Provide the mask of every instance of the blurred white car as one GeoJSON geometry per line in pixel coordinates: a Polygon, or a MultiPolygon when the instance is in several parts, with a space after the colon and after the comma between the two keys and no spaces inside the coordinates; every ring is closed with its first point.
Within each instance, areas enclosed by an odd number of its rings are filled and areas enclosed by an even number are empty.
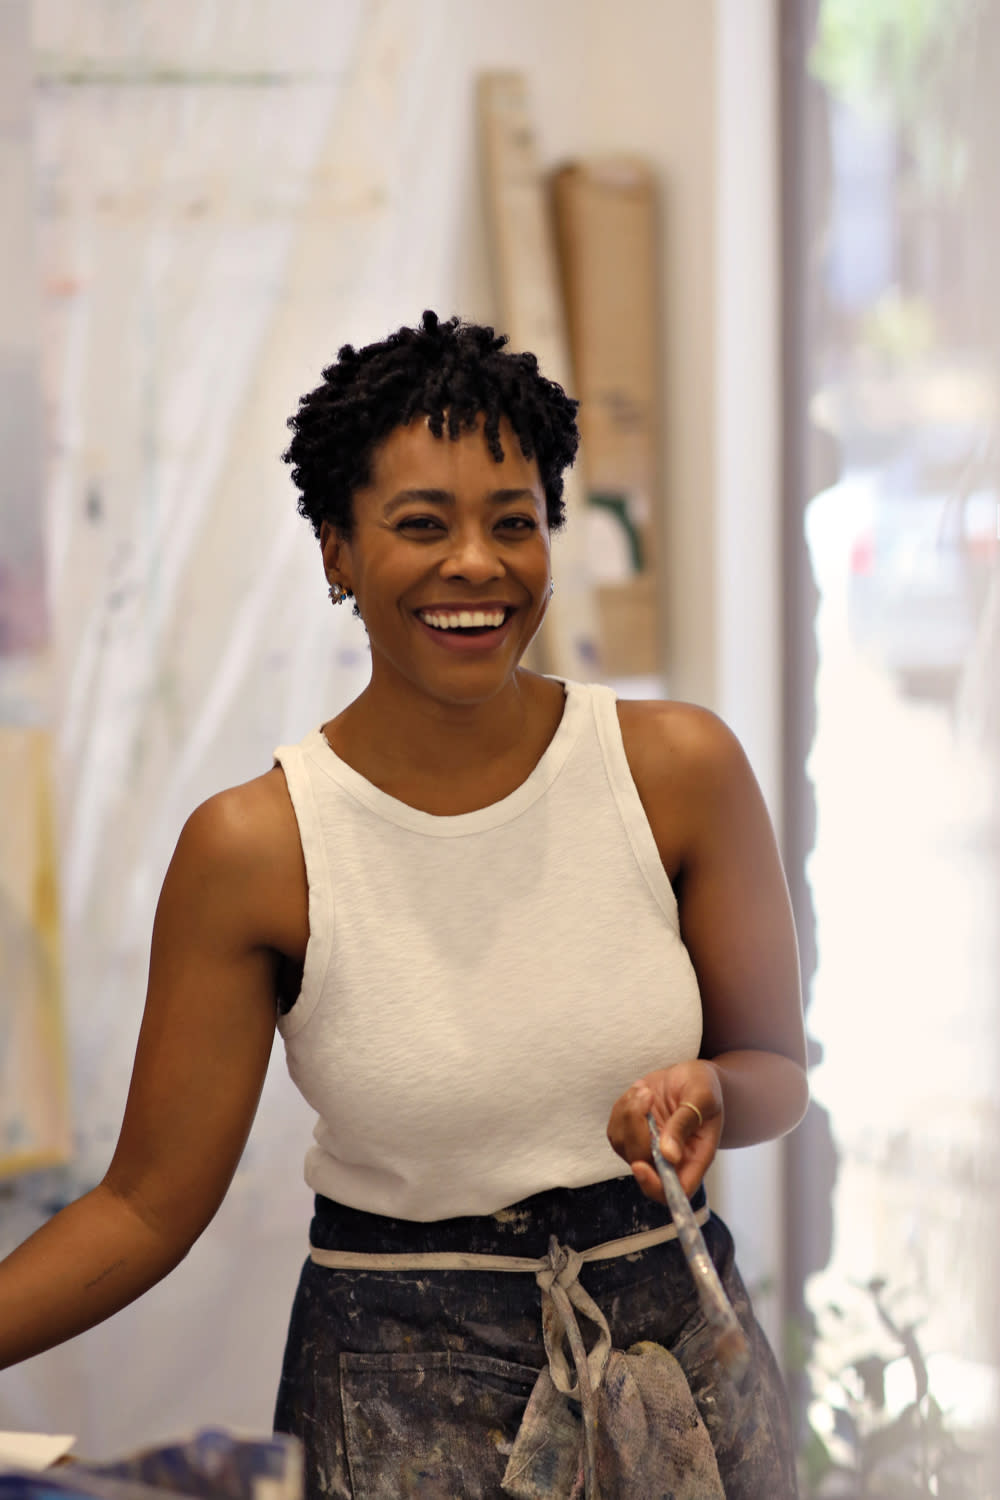
{"type": "Polygon", "coordinates": [[[893,676],[902,690],[910,694],[952,696],[973,647],[992,572],[1000,556],[1000,493],[981,460],[950,487],[936,485],[928,469],[912,485],[889,482],[873,491],[868,519],[853,539],[848,566],[848,617],[853,642],[893,676]]]}

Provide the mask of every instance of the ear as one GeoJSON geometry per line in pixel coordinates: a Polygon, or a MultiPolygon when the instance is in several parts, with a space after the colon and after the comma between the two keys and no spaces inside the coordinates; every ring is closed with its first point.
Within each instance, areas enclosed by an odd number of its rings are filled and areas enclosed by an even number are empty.
{"type": "Polygon", "coordinates": [[[352,589],[350,574],[350,549],[349,544],[338,530],[325,520],[321,524],[320,543],[326,577],[329,583],[338,584],[348,590],[352,589]]]}

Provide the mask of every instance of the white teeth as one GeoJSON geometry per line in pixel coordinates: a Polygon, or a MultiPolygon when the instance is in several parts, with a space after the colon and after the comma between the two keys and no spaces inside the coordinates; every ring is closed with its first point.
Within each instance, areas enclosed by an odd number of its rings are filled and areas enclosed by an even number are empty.
{"type": "Polygon", "coordinates": [[[501,609],[490,611],[470,611],[464,610],[451,614],[431,612],[420,612],[421,619],[433,628],[441,630],[460,628],[498,628],[504,623],[505,611],[501,609]]]}

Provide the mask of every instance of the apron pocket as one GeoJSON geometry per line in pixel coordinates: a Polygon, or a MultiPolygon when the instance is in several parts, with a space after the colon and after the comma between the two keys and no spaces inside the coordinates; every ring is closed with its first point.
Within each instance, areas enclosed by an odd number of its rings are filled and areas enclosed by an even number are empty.
{"type": "Polygon", "coordinates": [[[444,1351],[429,1353],[341,1353],[339,1363],[346,1450],[354,1500],[401,1500],[412,1495],[424,1500],[497,1500],[506,1464],[538,1374],[537,1369],[497,1358],[444,1351]]]}

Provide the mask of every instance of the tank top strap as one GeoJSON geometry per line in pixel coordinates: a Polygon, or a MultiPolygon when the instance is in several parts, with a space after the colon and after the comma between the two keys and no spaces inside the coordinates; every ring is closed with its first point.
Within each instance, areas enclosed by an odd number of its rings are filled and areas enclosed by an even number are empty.
{"type": "Polygon", "coordinates": [[[662,864],[651,829],[629,766],[617,710],[618,696],[610,686],[595,684],[590,687],[595,724],[608,781],[637,863],[655,899],[675,931],[679,934],[679,917],[676,897],[662,864]]]}

